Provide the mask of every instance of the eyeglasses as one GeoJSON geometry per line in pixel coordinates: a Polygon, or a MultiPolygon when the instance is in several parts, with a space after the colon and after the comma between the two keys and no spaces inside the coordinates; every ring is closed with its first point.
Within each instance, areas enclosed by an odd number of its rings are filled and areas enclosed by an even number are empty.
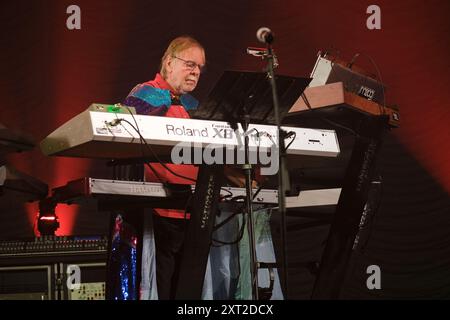
{"type": "Polygon", "coordinates": [[[192,71],[195,70],[196,67],[198,67],[200,71],[200,73],[203,73],[205,70],[205,65],[201,65],[196,63],[196,62],[190,60],[186,60],[178,57],[176,56],[172,56],[175,58],[179,60],[183,61],[186,68],[192,71]]]}

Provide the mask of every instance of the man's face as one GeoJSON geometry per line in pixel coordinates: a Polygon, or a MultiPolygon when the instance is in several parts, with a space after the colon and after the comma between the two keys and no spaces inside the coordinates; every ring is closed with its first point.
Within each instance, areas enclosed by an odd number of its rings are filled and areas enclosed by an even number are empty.
{"type": "Polygon", "coordinates": [[[180,52],[173,57],[169,57],[166,62],[167,77],[166,81],[170,84],[177,94],[184,94],[194,90],[198,82],[201,72],[200,68],[205,65],[205,57],[204,52],[201,48],[195,47],[191,47],[180,52]]]}

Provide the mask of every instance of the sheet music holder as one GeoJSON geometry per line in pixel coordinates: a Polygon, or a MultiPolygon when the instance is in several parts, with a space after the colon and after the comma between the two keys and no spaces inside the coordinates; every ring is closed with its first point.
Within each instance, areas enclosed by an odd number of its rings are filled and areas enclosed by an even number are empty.
{"type": "Polygon", "coordinates": [[[14,199],[15,201],[30,202],[42,199],[46,197],[48,192],[48,185],[38,179],[21,172],[8,165],[2,165],[0,168],[0,200],[7,198],[10,200],[14,199]]]}
{"type": "MultiPolygon", "coordinates": [[[[195,118],[223,121],[227,121],[235,130],[239,122],[242,126],[245,133],[250,123],[269,124],[276,124],[276,117],[273,105],[273,99],[271,81],[266,72],[230,71],[225,71],[207,98],[191,116],[195,118]]],[[[245,176],[246,194],[246,212],[248,216],[248,230],[250,242],[250,258],[253,298],[257,300],[259,290],[257,276],[258,268],[253,227],[252,210],[252,166],[249,162],[248,135],[244,135],[246,160],[242,167],[245,176]]],[[[312,79],[283,76],[278,75],[274,78],[279,90],[279,113],[281,118],[286,114],[312,79]]],[[[201,286],[197,286],[197,292],[183,293],[180,297],[187,298],[199,297],[201,286]]],[[[199,261],[201,272],[197,274],[203,274],[206,267],[206,261],[199,261]]],[[[180,275],[180,279],[187,278],[191,271],[186,275],[180,275]]],[[[183,288],[190,283],[182,280],[183,288]]],[[[189,269],[195,269],[190,264],[189,269]]]]}
{"type": "Polygon", "coordinates": [[[35,145],[34,141],[29,137],[22,132],[16,131],[9,129],[0,123],[0,155],[5,155],[10,153],[26,151],[33,149],[35,145]]]}
{"type": "MultiPolygon", "coordinates": [[[[236,71],[225,71],[206,99],[200,103],[199,107],[191,114],[193,118],[223,121],[227,121],[231,124],[239,122],[243,114],[242,109],[245,108],[250,117],[250,122],[256,124],[276,124],[270,82],[266,72],[236,71]]],[[[300,96],[311,80],[310,78],[305,78],[277,75],[275,77],[280,99],[280,109],[282,119],[300,96]]]]}

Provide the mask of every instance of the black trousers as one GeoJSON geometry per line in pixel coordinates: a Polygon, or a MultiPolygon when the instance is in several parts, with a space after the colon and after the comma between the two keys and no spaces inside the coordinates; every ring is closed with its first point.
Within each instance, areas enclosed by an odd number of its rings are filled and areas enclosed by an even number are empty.
{"type": "Polygon", "coordinates": [[[189,220],[163,217],[156,215],[153,215],[155,240],[156,260],[156,273],[158,293],[158,299],[162,300],[175,299],[175,295],[176,291],[184,241],[185,237],[185,232],[188,226],[189,220]]]}

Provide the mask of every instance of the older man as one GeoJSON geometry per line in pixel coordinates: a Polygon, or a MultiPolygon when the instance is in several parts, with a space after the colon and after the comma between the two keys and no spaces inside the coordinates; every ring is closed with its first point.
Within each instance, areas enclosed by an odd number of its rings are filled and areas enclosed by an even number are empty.
{"type": "MultiPolygon", "coordinates": [[[[135,107],[138,114],[154,115],[181,118],[189,118],[188,110],[196,108],[198,104],[197,100],[189,94],[196,87],[205,64],[205,50],[199,42],[191,37],[183,36],[172,40],[161,59],[160,71],[153,80],[137,85],[125,99],[124,104],[135,107]]],[[[175,294],[178,270],[181,256],[186,225],[186,219],[189,219],[189,214],[182,210],[154,208],[155,214],[153,220],[153,227],[155,235],[156,259],[156,274],[159,299],[173,299],[175,294]]],[[[152,163],[145,172],[146,180],[166,183],[191,184],[197,179],[198,168],[192,165],[181,165],[152,163]]]]}

